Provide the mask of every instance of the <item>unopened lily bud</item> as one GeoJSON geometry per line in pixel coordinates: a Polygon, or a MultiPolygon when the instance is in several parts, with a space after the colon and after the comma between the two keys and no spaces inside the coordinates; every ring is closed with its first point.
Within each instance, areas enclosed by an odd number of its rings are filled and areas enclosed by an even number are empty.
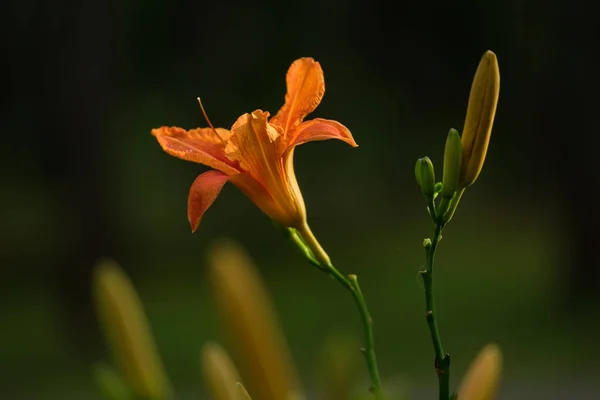
{"type": "Polygon", "coordinates": [[[458,187],[463,153],[460,135],[455,129],[451,129],[448,134],[445,147],[443,176],[442,183],[442,189],[441,193],[444,198],[452,198],[458,187]]]}
{"type": "Polygon", "coordinates": [[[464,154],[460,177],[460,187],[465,188],[474,183],[482,169],[486,155],[496,111],[499,94],[500,84],[499,68],[496,56],[492,51],[487,51],[483,56],[476,71],[470,92],[464,128],[462,134],[462,144],[464,154]]]}
{"type": "Polygon", "coordinates": [[[425,196],[433,196],[435,189],[435,178],[434,169],[433,165],[431,161],[428,157],[418,158],[415,168],[415,173],[417,182],[421,188],[422,192],[425,196]]]}
{"type": "Polygon", "coordinates": [[[101,326],[124,380],[135,396],[146,399],[168,399],[172,398],[171,386],[161,361],[141,302],[133,285],[123,270],[114,262],[105,260],[96,267],[94,278],[94,297],[101,326]]]}
{"type": "Polygon", "coordinates": [[[248,392],[240,381],[236,385],[237,390],[238,394],[239,400],[252,400],[248,392]]]}
{"type": "Polygon", "coordinates": [[[213,399],[218,400],[240,400],[241,396],[239,390],[236,386],[241,380],[240,376],[233,362],[225,350],[218,344],[213,342],[209,342],[202,348],[201,361],[202,371],[205,382],[213,399]]]}
{"type": "Polygon", "coordinates": [[[267,290],[258,270],[242,246],[235,242],[223,240],[213,246],[210,253],[209,268],[210,279],[213,286],[213,295],[225,327],[239,355],[239,370],[254,397],[263,400],[288,400],[292,394],[302,394],[300,383],[294,363],[267,290]]]}
{"type": "Polygon", "coordinates": [[[502,355],[498,346],[494,344],[487,344],[479,353],[468,369],[457,392],[459,400],[491,400],[495,399],[498,387],[502,369],[502,355]]]}

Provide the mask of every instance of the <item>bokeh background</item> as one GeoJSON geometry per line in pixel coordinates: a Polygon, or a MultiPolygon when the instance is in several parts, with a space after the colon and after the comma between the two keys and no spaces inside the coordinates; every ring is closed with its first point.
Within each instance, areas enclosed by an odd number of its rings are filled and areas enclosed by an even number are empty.
{"type": "Polygon", "coordinates": [[[181,399],[201,398],[203,386],[198,369],[198,353],[204,341],[222,336],[210,299],[205,272],[207,251],[214,239],[226,237],[240,241],[260,265],[306,387],[317,387],[319,356],[328,337],[360,335],[359,319],[352,300],[341,287],[304,262],[282,238],[263,214],[233,186],[227,186],[205,217],[198,232],[192,235],[185,216],[189,184],[206,168],[165,155],[149,132],[160,125],[206,126],[195,97],[201,96],[214,125],[229,127],[240,114],[259,108],[275,113],[284,101],[286,69],[295,58],[309,55],[322,63],[328,90],[321,105],[312,116],[339,120],[350,128],[360,146],[357,150],[336,141],[307,144],[296,151],[296,169],[313,229],[341,271],[358,273],[373,315],[381,372],[388,380],[400,380],[415,398],[432,398],[436,386],[421,287],[416,275],[423,261],[421,240],[430,234],[430,224],[413,175],[415,159],[428,154],[441,171],[444,141],[449,127],[462,128],[471,79],[482,54],[490,48],[498,55],[502,79],[499,105],[487,161],[479,180],[466,194],[440,248],[436,273],[439,318],[446,349],[453,355],[453,384],[480,348],[491,340],[501,344],[506,359],[501,399],[595,399],[600,391],[598,357],[600,268],[596,248],[599,235],[597,128],[591,121],[598,80],[593,61],[597,20],[583,1],[462,1],[450,3],[319,0],[299,2],[107,1],[14,1],[3,4],[0,16],[3,67],[0,160],[0,399],[99,399],[88,366],[106,356],[90,299],[91,270],[98,257],[111,256],[129,272],[144,302],[162,356],[181,399]]]}

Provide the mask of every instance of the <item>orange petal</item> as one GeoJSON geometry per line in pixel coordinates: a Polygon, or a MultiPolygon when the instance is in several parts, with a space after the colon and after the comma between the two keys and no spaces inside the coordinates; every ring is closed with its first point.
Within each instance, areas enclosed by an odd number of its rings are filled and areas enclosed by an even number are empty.
{"type": "Polygon", "coordinates": [[[228,130],[220,128],[216,128],[216,132],[211,128],[200,128],[187,131],[178,127],[168,127],[164,126],[157,129],[153,129],[152,133],[157,139],[163,150],[169,154],[182,159],[202,164],[219,170],[227,174],[232,175],[239,173],[235,163],[228,159],[225,155],[225,142],[230,138],[231,134],[228,130]]]}
{"type": "Polygon", "coordinates": [[[263,212],[271,219],[284,226],[296,226],[299,219],[298,214],[305,213],[301,195],[296,198],[275,199],[267,189],[258,181],[248,174],[241,174],[231,177],[230,181],[235,185],[263,212]],[[296,199],[300,199],[298,202],[296,199]]]}
{"type": "Polygon", "coordinates": [[[304,220],[305,211],[303,201],[299,192],[293,170],[290,165],[284,164],[283,154],[287,146],[287,142],[283,141],[277,129],[267,122],[269,113],[257,110],[252,113],[241,116],[232,127],[232,136],[226,147],[226,154],[231,160],[239,163],[242,173],[232,177],[232,181],[266,213],[272,219],[285,226],[296,226],[299,222],[304,220]]]}
{"type": "Polygon", "coordinates": [[[287,88],[287,92],[284,105],[279,111],[271,120],[271,124],[276,125],[282,129],[285,135],[290,130],[300,124],[304,118],[318,106],[324,94],[325,90],[324,74],[319,63],[310,58],[300,58],[291,65],[286,76],[287,88]]]}
{"type": "Polygon", "coordinates": [[[219,194],[223,186],[229,179],[228,175],[220,171],[212,170],[202,174],[197,177],[190,188],[188,200],[188,219],[192,229],[192,233],[196,231],[206,210],[211,206],[219,194]]]}
{"type": "Polygon", "coordinates": [[[226,147],[225,153],[230,160],[239,164],[240,168],[266,187],[269,188],[282,180],[281,172],[283,168],[278,138],[279,134],[276,129],[267,123],[269,113],[257,110],[250,114],[245,114],[238,118],[232,127],[232,136],[226,147]]]}
{"type": "Polygon", "coordinates": [[[301,144],[312,141],[319,141],[331,139],[338,139],[343,141],[353,147],[358,147],[350,131],[343,125],[337,121],[317,118],[303,123],[295,130],[293,142],[291,142],[290,147],[294,147],[301,144]]]}

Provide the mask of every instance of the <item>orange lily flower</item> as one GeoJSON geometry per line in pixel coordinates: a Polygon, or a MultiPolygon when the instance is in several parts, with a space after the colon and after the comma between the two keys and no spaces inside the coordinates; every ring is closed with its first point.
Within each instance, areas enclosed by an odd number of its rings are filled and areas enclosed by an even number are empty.
{"type": "Polygon", "coordinates": [[[176,127],[163,127],[151,130],[164,151],[176,157],[206,165],[214,169],[198,176],[191,186],[188,199],[188,217],[193,232],[197,229],[205,212],[215,200],[226,182],[230,181],[252,200],[269,217],[283,226],[297,228],[304,226],[306,222],[306,211],[304,201],[295,176],[293,165],[293,156],[295,147],[306,142],[333,139],[339,139],[353,146],[358,147],[349,130],[339,122],[320,118],[303,121],[319,104],[325,92],[324,76],[320,64],[311,58],[300,58],[291,65],[286,76],[287,92],[284,105],[275,116],[269,119],[270,113],[259,110],[244,114],[233,124],[231,129],[216,128],[207,120],[210,127],[187,130],[176,127]]]}

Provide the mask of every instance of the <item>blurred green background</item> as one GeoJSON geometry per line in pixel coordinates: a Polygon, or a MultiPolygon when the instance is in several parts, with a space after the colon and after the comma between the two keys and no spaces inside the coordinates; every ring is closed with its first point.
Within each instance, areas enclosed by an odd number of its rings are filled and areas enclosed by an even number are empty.
{"type": "Polygon", "coordinates": [[[213,240],[226,236],[241,241],[259,265],[271,291],[286,335],[307,387],[316,385],[320,348],[330,335],[361,332],[357,312],[348,293],[304,262],[273,228],[269,220],[234,187],[228,184],[193,235],[185,218],[188,187],[204,167],[165,155],[149,131],[164,124],[189,128],[206,125],[195,98],[200,95],[214,125],[229,127],[241,114],[260,108],[274,114],[283,103],[286,69],[297,57],[313,56],[324,68],[327,90],[321,106],[311,116],[339,120],[350,128],[360,147],[356,149],[334,141],[304,145],[295,152],[296,171],[306,202],[312,229],[342,272],[358,274],[373,317],[380,368],[386,379],[401,379],[417,398],[431,398],[435,388],[433,355],[424,318],[423,292],[416,276],[423,260],[422,241],[431,228],[413,173],[415,159],[428,154],[440,173],[445,136],[450,127],[462,128],[471,79],[482,54],[490,48],[497,54],[501,72],[500,100],[487,160],[478,182],[468,190],[439,250],[436,270],[438,310],[445,347],[453,356],[452,382],[456,383],[483,344],[498,341],[506,355],[502,399],[596,399],[600,390],[598,358],[600,268],[595,246],[599,236],[597,125],[592,125],[592,104],[598,83],[592,61],[596,21],[585,3],[562,0],[491,2],[465,1],[439,3],[322,0],[300,2],[105,1],[11,1],[0,14],[4,67],[0,170],[0,399],[98,399],[88,366],[106,357],[90,299],[91,268],[99,257],[112,256],[129,272],[144,301],[161,354],[182,399],[200,398],[203,388],[198,369],[199,349],[206,340],[221,338],[205,279],[206,253],[213,240]]]}

